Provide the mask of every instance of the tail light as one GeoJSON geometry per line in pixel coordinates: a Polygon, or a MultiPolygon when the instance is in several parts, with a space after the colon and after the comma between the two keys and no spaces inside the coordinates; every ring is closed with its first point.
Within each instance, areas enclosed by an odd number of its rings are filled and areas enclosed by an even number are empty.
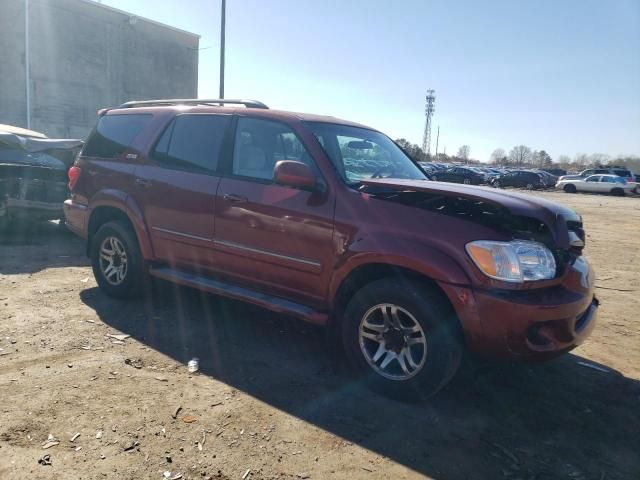
{"type": "Polygon", "coordinates": [[[68,185],[70,190],[74,189],[80,176],[81,172],[81,168],[77,166],[72,166],[68,171],[68,177],[69,181],[68,185]]]}

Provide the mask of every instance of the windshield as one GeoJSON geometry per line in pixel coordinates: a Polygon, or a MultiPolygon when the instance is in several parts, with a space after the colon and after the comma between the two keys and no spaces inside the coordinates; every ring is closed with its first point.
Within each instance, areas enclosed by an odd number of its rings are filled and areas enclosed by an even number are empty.
{"type": "Polygon", "coordinates": [[[397,145],[386,136],[378,132],[368,129],[329,123],[308,122],[309,126],[331,160],[344,181],[350,184],[356,184],[364,179],[389,178],[427,180],[426,175],[397,145]]]}

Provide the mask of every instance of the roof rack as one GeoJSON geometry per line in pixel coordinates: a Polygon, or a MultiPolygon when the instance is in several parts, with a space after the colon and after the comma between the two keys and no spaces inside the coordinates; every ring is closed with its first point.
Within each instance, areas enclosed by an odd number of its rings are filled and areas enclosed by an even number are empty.
{"type": "Polygon", "coordinates": [[[230,99],[161,99],[157,100],[132,101],[124,103],[116,108],[132,108],[150,106],[186,105],[220,106],[224,104],[236,104],[243,105],[247,108],[251,108],[268,109],[268,106],[261,102],[256,100],[230,99]]]}

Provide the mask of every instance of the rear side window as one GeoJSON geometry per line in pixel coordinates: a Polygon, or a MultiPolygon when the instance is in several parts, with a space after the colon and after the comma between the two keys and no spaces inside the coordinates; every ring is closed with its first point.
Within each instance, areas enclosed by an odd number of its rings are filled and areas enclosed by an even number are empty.
{"type": "Polygon", "coordinates": [[[87,156],[105,158],[114,158],[120,156],[126,148],[128,148],[137,135],[148,125],[152,118],[152,114],[122,114],[120,115],[107,115],[100,118],[93,132],[87,141],[83,149],[82,155],[87,156]]]}
{"type": "Polygon", "coordinates": [[[628,170],[616,169],[612,171],[617,175],[621,177],[630,177],[632,176],[630,171],[628,170]]]}
{"type": "Polygon", "coordinates": [[[152,154],[153,159],[164,166],[171,168],[205,173],[209,173],[216,170],[221,147],[230,116],[228,115],[192,114],[178,115],[164,132],[155,147],[152,154]]]}

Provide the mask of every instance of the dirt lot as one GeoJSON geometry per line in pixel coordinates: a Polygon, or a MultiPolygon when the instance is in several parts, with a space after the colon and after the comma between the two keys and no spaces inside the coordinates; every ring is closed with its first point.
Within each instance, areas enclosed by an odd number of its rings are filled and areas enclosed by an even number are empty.
{"type": "Polygon", "coordinates": [[[575,207],[584,217],[588,234],[587,254],[598,272],[598,294],[602,302],[599,324],[590,340],[571,354],[542,365],[467,364],[448,389],[426,404],[401,404],[368,392],[339,367],[319,330],[255,308],[165,284],[156,285],[151,299],[135,302],[112,301],[98,291],[79,240],[49,223],[27,233],[3,236],[0,244],[0,479],[137,479],[190,478],[258,479],[263,478],[406,478],[429,477],[439,479],[640,479],[640,276],[640,199],[554,193],[539,193],[575,207]],[[193,357],[200,357],[201,373],[190,375],[185,364],[193,357]],[[606,371],[579,366],[584,360],[606,371]],[[48,453],[51,466],[37,462],[48,453]],[[128,334],[123,341],[109,335],[128,334]],[[44,448],[50,433],[56,439],[44,448]]]}

